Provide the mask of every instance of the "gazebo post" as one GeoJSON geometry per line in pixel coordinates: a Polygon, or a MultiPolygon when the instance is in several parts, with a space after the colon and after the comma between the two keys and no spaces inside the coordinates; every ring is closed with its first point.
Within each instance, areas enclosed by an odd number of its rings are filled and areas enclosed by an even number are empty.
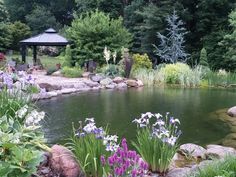
{"type": "Polygon", "coordinates": [[[35,66],[37,63],[37,46],[35,44],[33,47],[33,62],[35,66]]]}
{"type": "Polygon", "coordinates": [[[26,61],[26,45],[22,45],[21,48],[22,62],[25,63],[26,61]]]}

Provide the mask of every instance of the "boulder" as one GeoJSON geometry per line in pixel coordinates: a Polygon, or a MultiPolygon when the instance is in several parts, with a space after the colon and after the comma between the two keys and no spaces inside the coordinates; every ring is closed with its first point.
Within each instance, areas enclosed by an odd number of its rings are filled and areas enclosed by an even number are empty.
{"type": "Polygon", "coordinates": [[[74,88],[78,89],[87,88],[89,86],[87,84],[82,82],[79,82],[74,84],[74,88]]]}
{"type": "Polygon", "coordinates": [[[64,88],[66,89],[62,89],[61,92],[63,94],[68,94],[73,93],[77,91],[77,89],[73,88],[64,88]]]}
{"type": "Polygon", "coordinates": [[[60,70],[57,71],[52,73],[51,76],[53,76],[62,77],[63,75],[60,70]]]}
{"type": "Polygon", "coordinates": [[[38,84],[41,89],[45,89],[47,93],[48,92],[56,90],[60,90],[61,88],[61,86],[56,85],[52,85],[48,83],[40,83],[38,84]]]}
{"type": "Polygon", "coordinates": [[[124,81],[125,80],[121,77],[115,77],[113,80],[114,83],[118,84],[124,81]]]}
{"type": "Polygon", "coordinates": [[[54,145],[51,149],[51,156],[49,160],[49,162],[50,166],[54,173],[60,174],[60,176],[67,177],[84,177],[85,175],[83,174],[81,169],[79,165],[75,159],[73,153],[65,147],[57,145],[54,145]]]}
{"type": "Polygon", "coordinates": [[[84,72],[82,75],[82,77],[89,78],[89,76],[92,74],[89,72],[84,72]]]}
{"type": "Polygon", "coordinates": [[[94,82],[100,82],[103,78],[104,80],[104,77],[98,74],[94,75],[89,78],[94,82]]]}
{"type": "Polygon", "coordinates": [[[116,88],[117,84],[114,83],[104,86],[108,89],[112,89],[116,88]]]}
{"type": "Polygon", "coordinates": [[[137,80],[138,87],[143,87],[144,85],[142,81],[141,80],[137,80]]]}
{"type": "Polygon", "coordinates": [[[130,80],[126,80],[126,84],[130,87],[138,87],[138,82],[137,84],[136,80],[128,79],[130,80]]]}
{"type": "Polygon", "coordinates": [[[117,89],[126,89],[127,88],[127,84],[123,82],[118,84],[117,85],[117,89]]]}
{"type": "Polygon", "coordinates": [[[99,83],[98,82],[94,82],[90,80],[88,80],[84,81],[85,84],[90,87],[98,87],[99,85],[99,83]]]}
{"type": "Polygon", "coordinates": [[[232,117],[236,117],[236,106],[233,107],[229,109],[228,108],[227,114],[232,117]]]}
{"type": "Polygon", "coordinates": [[[207,145],[207,149],[206,154],[208,157],[223,158],[227,155],[236,155],[236,150],[234,148],[221,146],[219,145],[207,145]]]}
{"type": "Polygon", "coordinates": [[[198,145],[190,143],[186,144],[184,144],[180,146],[180,151],[193,157],[197,159],[205,159],[206,149],[198,145]]]}
{"type": "Polygon", "coordinates": [[[113,83],[112,79],[108,78],[104,78],[106,79],[102,79],[100,82],[101,85],[105,86],[110,84],[113,83]]]}
{"type": "Polygon", "coordinates": [[[190,168],[173,168],[175,169],[171,169],[166,176],[167,177],[183,177],[188,176],[186,175],[190,172],[190,168]]]}

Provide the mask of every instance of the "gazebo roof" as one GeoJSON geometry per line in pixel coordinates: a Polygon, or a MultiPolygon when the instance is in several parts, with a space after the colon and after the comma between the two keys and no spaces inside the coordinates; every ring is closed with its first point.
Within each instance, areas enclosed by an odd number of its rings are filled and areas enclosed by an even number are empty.
{"type": "Polygon", "coordinates": [[[70,43],[69,42],[66,38],[65,38],[57,33],[58,32],[53,29],[54,28],[50,28],[46,30],[45,29],[44,33],[40,34],[24,40],[20,41],[20,44],[23,45],[27,45],[48,46],[64,46],[70,43]]]}

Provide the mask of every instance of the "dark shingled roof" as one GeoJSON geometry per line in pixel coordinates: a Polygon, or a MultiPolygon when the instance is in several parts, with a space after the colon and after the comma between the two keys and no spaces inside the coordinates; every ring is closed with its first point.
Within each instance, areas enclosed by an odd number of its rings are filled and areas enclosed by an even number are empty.
{"type": "Polygon", "coordinates": [[[43,33],[32,37],[21,41],[20,42],[21,45],[29,45],[46,46],[64,46],[70,43],[69,42],[66,38],[65,38],[57,33],[54,29],[50,28],[43,33]]]}

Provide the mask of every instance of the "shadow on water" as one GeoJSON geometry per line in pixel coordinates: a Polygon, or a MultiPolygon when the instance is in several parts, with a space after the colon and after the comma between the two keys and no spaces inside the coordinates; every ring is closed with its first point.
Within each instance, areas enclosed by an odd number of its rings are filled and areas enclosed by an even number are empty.
{"type": "Polygon", "coordinates": [[[86,92],[73,95],[61,96],[63,97],[51,100],[46,100],[38,102],[38,106],[48,114],[48,116],[43,124],[43,128],[49,143],[59,143],[69,137],[72,131],[72,121],[78,126],[78,121],[83,120],[88,117],[94,117],[98,126],[106,126],[108,123],[111,134],[117,134],[121,137],[124,136],[130,140],[135,140],[136,126],[130,122],[142,113],[151,112],[164,114],[168,112],[175,117],[180,119],[181,123],[181,129],[183,133],[181,137],[181,143],[191,142],[203,145],[214,142],[226,136],[229,131],[227,126],[220,121],[209,119],[209,113],[222,108],[231,107],[235,105],[236,96],[235,92],[231,90],[215,89],[193,89],[159,88],[151,87],[153,88],[132,89],[121,91],[104,90],[97,92],[86,92]]]}

